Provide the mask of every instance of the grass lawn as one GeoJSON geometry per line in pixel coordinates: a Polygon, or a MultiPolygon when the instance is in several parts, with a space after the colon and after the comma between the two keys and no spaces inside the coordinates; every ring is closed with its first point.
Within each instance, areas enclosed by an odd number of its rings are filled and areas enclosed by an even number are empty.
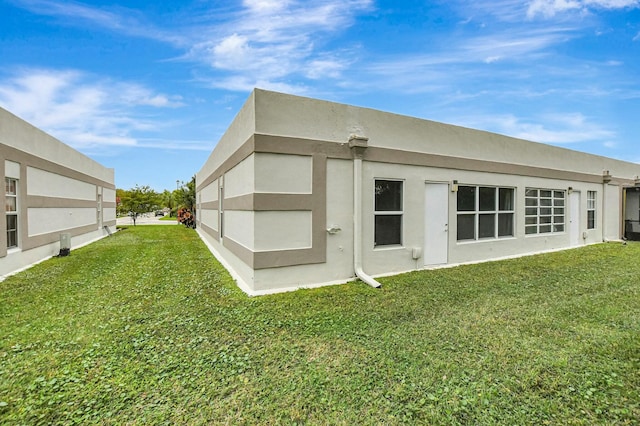
{"type": "Polygon", "coordinates": [[[54,258],[0,283],[0,424],[309,424],[555,424],[637,424],[640,417],[640,244],[607,244],[513,260],[407,274],[381,279],[382,290],[358,283],[256,298],[246,298],[192,230],[181,227],[131,227],[62,258],[54,258]]]}
{"type": "Polygon", "coordinates": [[[177,221],[177,219],[176,217],[172,217],[167,214],[167,215],[161,217],[159,220],[166,221],[177,221]]]}

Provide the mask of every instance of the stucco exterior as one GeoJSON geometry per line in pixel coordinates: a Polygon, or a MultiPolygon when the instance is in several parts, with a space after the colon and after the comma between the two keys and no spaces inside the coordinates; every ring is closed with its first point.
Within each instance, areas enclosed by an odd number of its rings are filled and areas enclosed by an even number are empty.
{"type": "Polygon", "coordinates": [[[71,250],[103,237],[116,230],[116,212],[114,170],[103,166],[0,107],[0,173],[3,177],[5,190],[0,193],[1,202],[5,207],[0,225],[0,278],[60,253],[60,234],[69,234],[71,238],[71,250]]]}
{"type": "Polygon", "coordinates": [[[355,277],[359,258],[365,275],[378,276],[407,271],[556,250],[622,238],[629,209],[625,204],[625,188],[635,187],[640,165],[491,133],[373,110],[255,89],[196,177],[199,234],[249,295],[349,281],[355,277]],[[394,191],[395,212],[378,206],[390,191],[394,191]],[[465,197],[476,204],[465,211],[465,197]]]}

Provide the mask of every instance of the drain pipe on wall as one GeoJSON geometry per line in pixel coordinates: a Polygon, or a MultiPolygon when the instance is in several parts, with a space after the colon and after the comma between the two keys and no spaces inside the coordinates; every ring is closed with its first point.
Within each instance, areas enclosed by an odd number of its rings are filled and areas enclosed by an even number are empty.
{"type": "Polygon", "coordinates": [[[351,135],[349,139],[349,144],[353,157],[353,168],[354,190],[353,197],[354,217],[353,221],[354,227],[354,239],[353,243],[354,261],[354,270],[357,277],[370,286],[377,288],[381,287],[380,283],[363,271],[362,264],[362,170],[362,160],[366,149],[368,145],[368,138],[356,135],[351,135]]]}

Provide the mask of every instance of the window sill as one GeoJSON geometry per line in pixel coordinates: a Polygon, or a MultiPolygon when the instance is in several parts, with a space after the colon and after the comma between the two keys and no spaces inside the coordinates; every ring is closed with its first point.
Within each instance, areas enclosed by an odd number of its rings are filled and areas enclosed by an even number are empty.
{"type": "Polygon", "coordinates": [[[376,251],[385,251],[402,249],[406,248],[402,245],[385,245],[383,246],[374,246],[373,250],[376,251]]]}
{"type": "Polygon", "coordinates": [[[475,244],[482,243],[495,242],[509,240],[514,240],[518,239],[514,236],[506,236],[504,237],[490,238],[486,238],[475,240],[466,240],[456,241],[456,244],[460,245],[475,244]]]}

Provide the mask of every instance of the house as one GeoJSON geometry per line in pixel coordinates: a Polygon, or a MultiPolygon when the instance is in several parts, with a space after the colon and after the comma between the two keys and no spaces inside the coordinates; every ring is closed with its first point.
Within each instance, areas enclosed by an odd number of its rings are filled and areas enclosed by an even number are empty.
{"type": "Polygon", "coordinates": [[[639,219],[640,165],[491,133],[380,111],[255,89],[196,176],[197,227],[201,237],[247,293],[253,295],[350,281],[356,277],[374,286],[379,285],[373,277],[415,270],[524,255],[621,239],[630,220],[639,219]]]}
{"type": "Polygon", "coordinates": [[[5,190],[0,193],[0,202],[6,206],[0,224],[0,278],[60,253],[63,247],[65,254],[67,249],[76,248],[103,237],[114,231],[116,223],[114,170],[101,165],[0,107],[0,175],[4,176],[5,190]],[[61,237],[64,242],[61,248],[61,237]]]}

